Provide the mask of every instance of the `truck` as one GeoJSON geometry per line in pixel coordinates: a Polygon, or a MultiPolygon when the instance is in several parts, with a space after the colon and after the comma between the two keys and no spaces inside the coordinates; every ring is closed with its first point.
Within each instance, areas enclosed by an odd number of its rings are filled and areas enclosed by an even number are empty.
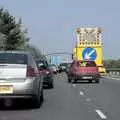
{"type": "Polygon", "coordinates": [[[106,74],[106,70],[103,64],[103,50],[102,35],[102,31],[103,31],[101,27],[81,27],[76,29],[76,42],[75,46],[73,50],[73,60],[88,60],[95,61],[97,66],[98,66],[98,69],[101,76],[107,75],[106,74]]]}

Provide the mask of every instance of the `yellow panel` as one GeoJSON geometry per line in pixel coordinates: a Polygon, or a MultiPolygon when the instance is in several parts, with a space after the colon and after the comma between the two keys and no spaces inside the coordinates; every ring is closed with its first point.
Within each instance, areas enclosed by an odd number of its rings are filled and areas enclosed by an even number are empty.
{"type": "Polygon", "coordinates": [[[86,45],[88,46],[85,45],[83,46],[79,46],[78,48],[74,48],[74,60],[83,60],[82,55],[83,50],[88,47],[94,48],[96,51],[97,56],[95,61],[98,66],[102,64],[102,46],[98,45],[94,45],[90,46],[92,45],[86,45]]]}

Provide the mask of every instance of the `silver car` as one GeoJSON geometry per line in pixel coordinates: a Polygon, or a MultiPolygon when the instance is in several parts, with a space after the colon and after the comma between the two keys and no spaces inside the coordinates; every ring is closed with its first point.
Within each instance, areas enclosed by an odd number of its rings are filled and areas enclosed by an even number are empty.
{"type": "Polygon", "coordinates": [[[50,63],[49,68],[52,72],[56,74],[57,73],[57,69],[58,69],[56,65],[52,64],[51,65],[50,63]]]}
{"type": "Polygon", "coordinates": [[[40,107],[41,103],[43,100],[43,79],[41,75],[39,74],[38,69],[36,65],[36,63],[32,56],[28,53],[27,52],[9,51],[4,51],[0,52],[0,99],[4,99],[5,102],[4,103],[8,104],[13,98],[17,98],[30,99],[35,101],[35,103],[36,107],[40,107]]]}

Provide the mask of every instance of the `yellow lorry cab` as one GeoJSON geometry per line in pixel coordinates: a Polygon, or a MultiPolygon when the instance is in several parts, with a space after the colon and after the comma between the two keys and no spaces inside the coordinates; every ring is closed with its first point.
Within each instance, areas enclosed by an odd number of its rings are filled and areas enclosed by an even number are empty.
{"type": "Polygon", "coordinates": [[[98,69],[101,76],[105,76],[106,74],[106,68],[105,67],[101,65],[102,66],[98,66],[98,69]]]}

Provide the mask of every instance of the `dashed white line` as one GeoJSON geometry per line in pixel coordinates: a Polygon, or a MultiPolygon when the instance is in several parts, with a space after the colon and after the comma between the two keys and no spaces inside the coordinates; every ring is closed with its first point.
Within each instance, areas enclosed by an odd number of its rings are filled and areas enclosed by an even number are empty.
{"type": "Polygon", "coordinates": [[[93,100],[89,98],[84,99],[88,102],[91,102],[93,100]]]}
{"type": "Polygon", "coordinates": [[[70,82],[69,86],[74,87],[76,87],[76,84],[71,84],[70,82]]]}
{"type": "Polygon", "coordinates": [[[97,109],[96,111],[95,109],[96,112],[101,118],[102,119],[104,120],[107,119],[107,116],[104,115],[102,111],[97,109]]]}
{"type": "Polygon", "coordinates": [[[76,87],[76,84],[72,84],[73,87],[76,87]]]}
{"type": "Polygon", "coordinates": [[[81,91],[80,90],[80,95],[83,96],[85,94],[81,91]]]}
{"type": "Polygon", "coordinates": [[[105,77],[103,78],[109,79],[118,80],[119,82],[120,78],[116,78],[110,77],[105,77]]]}

